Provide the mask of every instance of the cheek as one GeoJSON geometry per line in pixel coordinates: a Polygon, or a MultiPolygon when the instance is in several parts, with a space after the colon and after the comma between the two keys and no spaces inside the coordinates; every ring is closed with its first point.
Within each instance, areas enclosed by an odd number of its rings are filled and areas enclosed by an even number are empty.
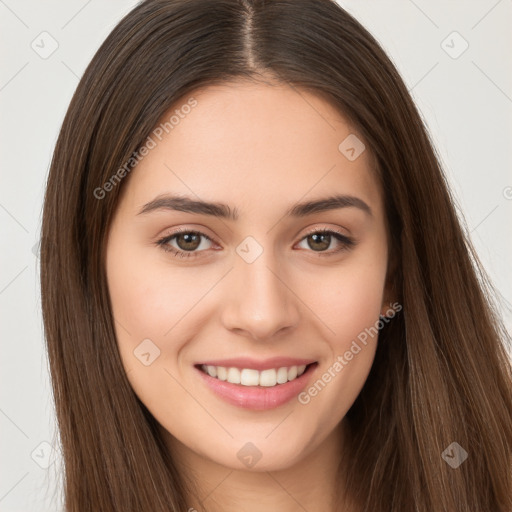
{"type": "Polygon", "coordinates": [[[161,338],[184,315],[192,303],[200,298],[200,291],[192,282],[190,270],[184,267],[171,269],[165,262],[165,255],[161,249],[144,246],[133,235],[120,233],[109,242],[106,261],[109,293],[115,318],[131,335],[134,341],[140,338],[150,337],[161,338]]]}
{"type": "Polygon", "coordinates": [[[329,336],[335,349],[341,350],[364,330],[373,325],[378,321],[383,301],[387,262],[384,249],[379,246],[360,253],[342,263],[338,267],[329,269],[328,273],[316,280],[317,286],[303,287],[304,296],[308,298],[307,302],[328,328],[329,336]]]}
{"type": "Polygon", "coordinates": [[[358,328],[363,328],[378,319],[383,297],[383,282],[380,276],[367,273],[357,273],[353,271],[346,275],[342,272],[330,285],[325,287],[326,291],[323,297],[316,298],[313,303],[322,304],[322,317],[331,329],[335,337],[341,336],[343,338],[349,336],[357,335],[358,328]]]}
{"type": "Polygon", "coordinates": [[[183,306],[183,294],[177,291],[188,289],[174,279],[172,283],[164,274],[159,266],[150,261],[141,250],[133,249],[137,245],[125,243],[120,239],[114,239],[109,244],[106,261],[108,286],[115,323],[115,328],[119,346],[123,359],[128,366],[132,366],[133,352],[140,343],[146,339],[154,340],[158,347],[164,333],[170,330],[175,322],[174,318],[183,306]]]}
{"type": "Polygon", "coordinates": [[[127,251],[123,244],[112,243],[107,253],[107,272],[108,286],[114,319],[117,342],[122,363],[133,390],[154,416],[168,419],[174,417],[176,408],[181,409],[185,404],[182,386],[178,383],[180,379],[175,369],[175,364],[169,364],[179,354],[180,348],[191,335],[187,314],[199,300],[205,289],[192,285],[190,275],[183,271],[169,271],[168,267],[148,257],[147,252],[134,250],[127,251]],[[174,397],[172,401],[167,398],[174,397]]]}
{"type": "Polygon", "coordinates": [[[324,332],[328,347],[328,357],[323,362],[323,372],[318,375],[319,382],[310,393],[307,389],[303,403],[309,403],[318,395],[322,395],[321,402],[333,411],[337,411],[339,417],[343,416],[356,398],[364,384],[372,365],[377,345],[379,316],[383,300],[387,261],[385,257],[385,250],[380,246],[361,254],[335,269],[330,269],[328,278],[324,276],[316,280],[317,286],[307,288],[303,286],[303,297],[319,319],[318,326],[324,332]]]}

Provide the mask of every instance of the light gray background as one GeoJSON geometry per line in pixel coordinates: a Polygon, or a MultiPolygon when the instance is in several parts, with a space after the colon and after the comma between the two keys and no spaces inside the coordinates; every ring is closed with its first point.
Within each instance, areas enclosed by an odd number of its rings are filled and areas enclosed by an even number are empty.
{"type": "MultiPolygon", "coordinates": [[[[51,156],[61,122],[79,78],[98,47],[114,26],[137,2],[114,0],[0,0],[1,67],[0,74],[1,142],[0,235],[2,242],[0,269],[1,350],[0,425],[1,429],[0,512],[61,511],[58,477],[60,464],[57,445],[52,447],[55,423],[42,330],[37,252],[44,187],[51,156]],[[31,46],[35,46],[40,53],[51,50],[52,38],[59,44],[57,50],[45,60],[31,46]],[[39,35],[46,30],[51,36],[39,35]]],[[[512,204],[511,145],[512,121],[512,72],[510,64],[512,0],[450,1],[434,0],[348,0],[339,2],[373,33],[395,62],[423,115],[436,145],[482,262],[502,295],[504,309],[512,302],[511,237],[512,204]],[[470,46],[459,56],[466,40],[470,46]]],[[[512,314],[502,309],[508,328],[512,327],[512,314]]]]}

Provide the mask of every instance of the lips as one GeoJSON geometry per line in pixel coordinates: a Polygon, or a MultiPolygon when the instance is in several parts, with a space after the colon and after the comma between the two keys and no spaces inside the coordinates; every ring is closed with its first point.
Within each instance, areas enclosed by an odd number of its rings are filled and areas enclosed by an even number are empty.
{"type": "Polygon", "coordinates": [[[195,365],[198,376],[216,397],[232,405],[250,410],[261,411],[276,408],[289,402],[305,388],[317,372],[318,362],[309,360],[293,358],[276,358],[261,361],[245,358],[206,361],[195,365]],[[301,375],[287,382],[273,385],[268,382],[264,386],[258,385],[245,385],[224,381],[205,373],[203,365],[214,367],[242,368],[250,372],[259,371],[272,373],[272,369],[285,366],[296,369],[301,365],[306,365],[301,375]]]}

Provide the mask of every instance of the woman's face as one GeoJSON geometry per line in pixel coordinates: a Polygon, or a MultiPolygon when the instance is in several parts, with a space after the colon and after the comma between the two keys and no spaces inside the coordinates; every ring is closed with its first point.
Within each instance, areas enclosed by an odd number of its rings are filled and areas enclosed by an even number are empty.
{"type": "Polygon", "coordinates": [[[159,423],[171,445],[185,454],[232,468],[263,470],[282,469],[299,462],[333,437],[364,384],[373,361],[377,341],[374,327],[389,308],[390,297],[386,294],[387,234],[381,191],[370,167],[370,156],[353,130],[334,108],[315,95],[289,87],[237,83],[203,89],[175,105],[163,121],[173,120],[152,134],[146,154],[128,178],[110,230],[107,251],[107,275],[119,349],[127,375],[136,394],[159,423]],[[199,367],[210,362],[210,377],[199,367]]]}

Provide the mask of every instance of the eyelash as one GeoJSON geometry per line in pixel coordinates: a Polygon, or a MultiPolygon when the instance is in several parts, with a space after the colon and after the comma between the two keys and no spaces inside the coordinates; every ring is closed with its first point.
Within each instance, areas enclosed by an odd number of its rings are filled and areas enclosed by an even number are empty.
{"type": "MultiPolygon", "coordinates": [[[[196,258],[201,251],[182,251],[168,245],[169,242],[181,234],[191,234],[200,236],[211,242],[214,242],[211,237],[198,231],[185,229],[180,229],[171,235],[163,237],[156,242],[156,245],[166,252],[170,252],[176,257],[189,257],[196,258]]],[[[342,244],[340,248],[328,252],[324,251],[309,251],[312,252],[316,252],[318,256],[323,257],[331,256],[350,249],[357,244],[355,240],[335,230],[325,229],[315,229],[305,234],[300,241],[302,241],[313,234],[328,235],[332,235],[342,244]]]]}

